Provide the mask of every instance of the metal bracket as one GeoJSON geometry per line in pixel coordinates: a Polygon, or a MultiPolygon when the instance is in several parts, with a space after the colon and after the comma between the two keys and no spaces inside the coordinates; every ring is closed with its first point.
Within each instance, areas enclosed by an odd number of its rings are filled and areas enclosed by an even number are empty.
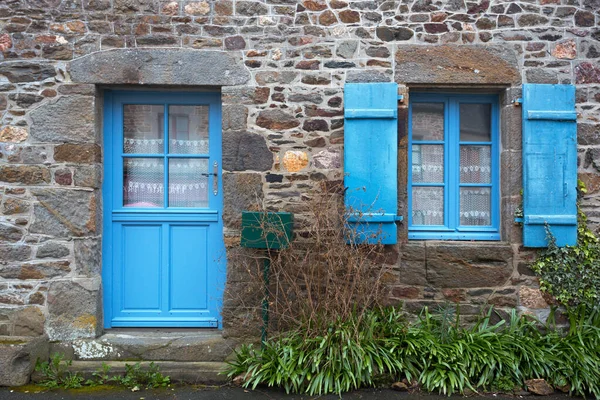
{"type": "Polygon", "coordinates": [[[521,106],[523,102],[523,99],[521,98],[515,98],[514,100],[513,98],[512,104],[517,107],[521,106]]]}

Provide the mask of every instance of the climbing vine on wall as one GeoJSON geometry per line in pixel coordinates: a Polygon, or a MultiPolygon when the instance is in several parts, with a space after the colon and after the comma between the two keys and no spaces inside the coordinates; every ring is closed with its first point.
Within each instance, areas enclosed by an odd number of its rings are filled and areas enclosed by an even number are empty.
{"type": "MultiPolygon", "coordinates": [[[[583,306],[590,311],[600,309],[598,302],[600,295],[600,239],[588,228],[586,215],[578,207],[578,237],[576,246],[557,247],[554,238],[549,234],[549,247],[542,250],[531,267],[540,277],[540,289],[550,294],[559,302],[568,308],[583,306]]],[[[586,194],[586,189],[583,183],[579,181],[579,194],[586,194]]]]}

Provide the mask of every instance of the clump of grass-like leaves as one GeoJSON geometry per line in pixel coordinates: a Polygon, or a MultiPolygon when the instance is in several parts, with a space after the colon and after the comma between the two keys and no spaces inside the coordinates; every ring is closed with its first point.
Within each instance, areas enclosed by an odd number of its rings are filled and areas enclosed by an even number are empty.
{"type": "Polygon", "coordinates": [[[526,379],[541,378],[558,387],[568,387],[572,394],[582,395],[591,394],[600,396],[600,320],[596,315],[571,321],[575,328],[564,334],[547,326],[541,332],[539,322],[512,312],[509,320],[491,324],[492,310],[471,327],[460,327],[457,316],[450,320],[447,313],[433,315],[425,310],[416,322],[408,322],[394,307],[366,312],[360,319],[354,317],[333,321],[325,334],[307,337],[302,328],[270,339],[260,348],[244,346],[229,367],[228,376],[244,375],[246,387],[254,388],[261,384],[283,387],[287,392],[314,394],[341,393],[361,387],[374,386],[380,376],[418,382],[423,390],[449,394],[469,390],[482,391],[523,387],[526,379]]]}

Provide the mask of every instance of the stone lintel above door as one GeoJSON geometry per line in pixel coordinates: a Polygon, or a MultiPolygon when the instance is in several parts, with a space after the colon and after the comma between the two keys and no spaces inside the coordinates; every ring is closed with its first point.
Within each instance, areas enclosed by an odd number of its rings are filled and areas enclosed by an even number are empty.
{"type": "Polygon", "coordinates": [[[175,85],[198,86],[225,86],[242,85],[250,80],[250,74],[237,58],[224,52],[173,48],[166,49],[145,48],[115,49],[98,52],[73,60],[70,64],[70,74],[72,81],[80,83],[102,84],[175,85]]]}

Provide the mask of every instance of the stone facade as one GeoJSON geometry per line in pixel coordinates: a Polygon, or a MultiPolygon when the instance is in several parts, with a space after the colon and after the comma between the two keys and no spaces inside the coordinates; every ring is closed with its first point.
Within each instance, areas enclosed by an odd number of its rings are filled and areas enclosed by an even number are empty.
{"type": "MultiPolygon", "coordinates": [[[[521,115],[513,101],[520,97],[520,83],[564,83],[577,85],[579,175],[589,189],[582,206],[594,224],[600,220],[600,0],[367,0],[212,0],[208,1],[116,0],[5,0],[0,6],[0,336],[48,336],[52,340],[90,339],[102,333],[101,252],[102,224],[102,92],[107,87],[220,90],[222,98],[225,244],[236,247],[240,224],[240,211],[254,206],[259,199],[270,209],[297,213],[301,219],[310,192],[323,183],[343,180],[343,87],[346,82],[398,82],[405,97],[400,109],[399,178],[400,213],[406,218],[407,137],[406,108],[412,90],[435,89],[497,93],[501,101],[502,173],[502,241],[494,243],[407,241],[406,225],[400,225],[399,245],[388,248],[395,276],[391,284],[391,302],[404,302],[408,310],[446,301],[463,304],[463,314],[475,314],[485,304],[542,314],[548,306],[536,287],[537,281],[527,266],[535,253],[522,247],[520,229],[512,220],[521,197],[521,115]]],[[[225,335],[232,337],[256,334],[253,314],[232,299],[224,299],[225,335]]],[[[228,291],[245,290],[238,265],[228,263],[228,291]]]]}

